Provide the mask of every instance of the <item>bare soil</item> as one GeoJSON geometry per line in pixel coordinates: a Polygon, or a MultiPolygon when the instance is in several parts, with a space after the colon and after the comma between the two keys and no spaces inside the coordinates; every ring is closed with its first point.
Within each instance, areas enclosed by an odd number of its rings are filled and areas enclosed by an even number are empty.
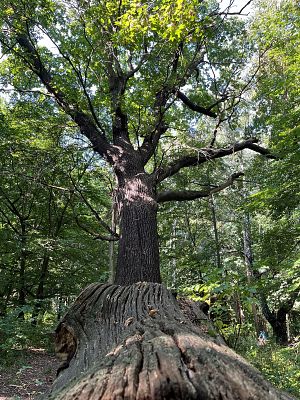
{"type": "Polygon", "coordinates": [[[59,363],[55,356],[47,354],[44,349],[36,349],[32,348],[21,352],[16,356],[16,360],[8,367],[1,366],[1,360],[0,363],[0,400],[31,400],[44,399],[49,391],[55,378],[59,363]]]}

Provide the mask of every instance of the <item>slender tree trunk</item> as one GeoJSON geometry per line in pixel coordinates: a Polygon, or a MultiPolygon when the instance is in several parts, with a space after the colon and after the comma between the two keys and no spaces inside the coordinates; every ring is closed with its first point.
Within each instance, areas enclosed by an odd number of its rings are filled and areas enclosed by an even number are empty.
{"type": "Polygon", "coordinates": [[[22,248],[20,258],[20,269],[19,288],[19,305],[22,306],[26,304],[26,298],[25,279],[26,259],[26,253],[22,248]]]}
{"type": "MultiPolygon", "coordinates": [[[[246,270],[247,280],[250,285],[253,280],[253,263],[254,257],[253,259],[252,244],[251,236],[250,221],[250,217],[248,213],[244,215],[243,236],[244,258],[246,266],[246,270]]],[[[253,302],[251,305],[254,323],[256,332],[258,337],[261,330],[258,319],[256,305],[253,300],[253,302]]]]}
{"type": "MultiPolygon", "coordinates": [[[[0,316],[4,317],[7,313],[7,308],[11,298],[13,294],[13,284],[10,282],[9,282],[1,294],[0,299],[0,316]]],[[[10,270],[11,276],[13,276],[13,272],[11,271],[10,270]]]]}
{"type": "Polygon", "coordinates": [[[171,278],[170,287],[176,289],[177,285],[177,278],[176,263],[176,259],[175,255],[176,245],[177,224],[177,220],[176,217],[172,226],[172,233],[171,238],[172,236],[171,249],[172,259],[171,259],[169,264],[169,268],[171,272],[171,278]]]}
{"type": "MultiPolygon", "coordinates": [[[[25,221],[21,220],[21,246],[19,263],[20,267],[19,274],[18,304],[22,307],[26,304],[26,291],[25,282],[26,260],[27,255],[26,246],[26,228],[25,221]]],[[[25,312],[21,311],[18,316],[20,318],[24,318],[24,313],[25,312]]]]}
{"type": "Polygon", "coordinates": [[[7,311],[7,304],[5,298],[5,294],[6,296],[6,300],[9,295],[7,290],[2,290],[4,291],[0,292],[0,317],[4,317],[6,315],[7,311]]]}
{"type": "MultiPolygon", "coordinates": [[[[114,281],[116,272],[115,253],[115,245],[114,241],[110,241],[109,244],[109,262],[110,282],[113,283],[114,281]]],[[[116,231],[117,221],[115,197],[115,195],[112,196],[111,218],[111,229],[114,233],[116,231]]]]}
{"type": "Polygon", "coordinates": [[[217,265],[220,270],[222,266],[221,260],[219,235],[218,231],[216,213],[216,208],[214,198],[211,194],[210,201],[212,215],[213,229],[215,239],[216,259],[217,265]]]}
{"type": "Polygon", "coordinates": [[[117,198],[120,221],[120,234],[116,272],[115,279],[115,284],[125,285],[129,285],[136,282],[146,281],[151,282],[161,282],[159,266],[159,248],[157,228],[157,204],[153,187],[153,181],[151,177],[143,171],[125,175],[118,176],[117,198]]]}
{"type": "Polygon", "coordinates": [[[32,313],[32,324],[35,325],[37,324],[37,319],[43,305],[43,301],[45,296],[44,289],[46,281],[48,270],[50,258],[49,254],[45,252],[42,263],[41,268],[39,282],[36,294],[36,301],[35,306],[32,313]]]}
{"type": "Polygon", "coordinates": [[[61,295],[59,295],[58,299],[57,316],[57,321],[61,321],[60,320],[62,316],[64,311],[63,308],[64,308],[63,305],[63,299],[61,295]]]}
{"type": "Polygon", "coordinates": [[[290,341],[291,337],[290,332],[290,321],[289,314],[287,314],[286,317],[287,334],[287,336],[288,341],[290,341]]]}

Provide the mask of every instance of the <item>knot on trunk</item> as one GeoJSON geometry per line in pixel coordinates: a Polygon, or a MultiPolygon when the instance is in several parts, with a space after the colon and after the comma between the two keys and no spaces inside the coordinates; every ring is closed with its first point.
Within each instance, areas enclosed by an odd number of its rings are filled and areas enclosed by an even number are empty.
{"type": "Polygon", "coordinates": [[[56,330],[55,341],[55,352],[61,363],[57,371],[57,377],[61,371],[67,368],[76,351],[77,347],[77,339],[74,331],[72,327],[73,326],[69,326],[62,322],[59,325],[56,330]]]}

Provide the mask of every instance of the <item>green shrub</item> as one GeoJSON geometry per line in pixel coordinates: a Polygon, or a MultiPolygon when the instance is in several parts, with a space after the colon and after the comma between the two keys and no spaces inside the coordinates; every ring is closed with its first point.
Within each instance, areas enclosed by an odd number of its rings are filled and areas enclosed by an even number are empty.
{"type": "Polygon", "coordinates": [[[246,348],[245,343],[237,349],[250,363],[260,370],[265,377],[276,386],[300,398],[300,343],[290,346],[285,347],[277,345],[273,341],[269,341],[265,346],[259,346],[253,340],[249,340],[246,348]]]}
{"type": "Polygon", "coordinates": [[[34,325],[31,317],[32,313],[32,306],[24,306],[15,308],[9,312],[8,312],[6,316],[0,318],[0,355],[2,367],[13,362],[20,354],[20,350],[26,349],[31,347],[38,348],[44,348],[49,352],[53,352],[53,334],[55,323],[54,315],[47,313],[34,325]],[[20,315],[24,316],[21,319],[20,315]]]}

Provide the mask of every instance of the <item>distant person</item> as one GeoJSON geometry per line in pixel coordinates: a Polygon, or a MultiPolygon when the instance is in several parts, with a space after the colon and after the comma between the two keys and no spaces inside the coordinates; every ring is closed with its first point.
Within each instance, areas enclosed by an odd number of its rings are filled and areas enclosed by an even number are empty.
{"type": "Polygon", "coordinates": [[[258,338],[258,345],[260,346],[264,346],[267,342],[267,335],[265,331],[261,331],[258,338]]]}

